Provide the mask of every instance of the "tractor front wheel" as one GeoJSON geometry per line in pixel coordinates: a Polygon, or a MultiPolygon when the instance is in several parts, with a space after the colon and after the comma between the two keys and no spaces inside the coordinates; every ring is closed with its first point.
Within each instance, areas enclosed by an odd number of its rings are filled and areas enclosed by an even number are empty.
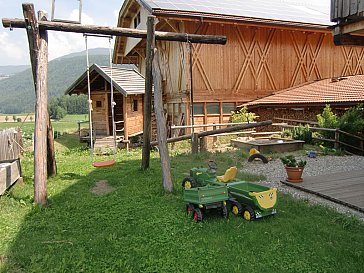
{"type": "Polygon", "coordinates": [[[231,212],[236,216],[238,216],[242,214],[243,210],[242,206],[241,204],[237,202],[233,202],[231,206],[231,212]]]}
{"type": "Polygon", "coordinates": [[[197,186],[197,184],[194,178],[190,176],[185,177],[182,182],[182,186],[184,189],[188,189],[193,188],[197,186]]]}
{"type": "Polygon", "coordinates": [[[203,214],[201,209],[197,208],[194,209],[193,218],[195,222],[201,222],[203,219],[203,214]]]}
{"type": "Polygon", "coordinates": [[[244,208],[243,212],[243,216],[245,220],[250,221],[254,221],[255,219],[255,214],[253,209],[249,206],[248,206],[244,208]]]}

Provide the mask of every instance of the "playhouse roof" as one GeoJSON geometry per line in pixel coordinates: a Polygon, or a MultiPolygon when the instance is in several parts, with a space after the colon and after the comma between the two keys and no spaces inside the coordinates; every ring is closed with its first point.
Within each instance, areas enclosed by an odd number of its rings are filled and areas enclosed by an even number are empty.
{"type": "MultiPolygon", "coordinates": [[[[309,24],[329,26],[334,24],[330,20],[330,0],[221,0],[217,1],[213,0],[139,0],[138,2],[155,15],[167,15],[184,16],[188,17],[193,16],[206,17],[218,19],[236,20],[243,19],[249,19],[253,20],[260,19],[274,21],[293,22],[309,24]]],[[[126,0],[122,9],[126,6],[126,0]]]]}
{"type": "MultiPolygon", "coordinates": [[[[125,96],[132,95],[145,94],[145,77],[133,68],[117,67],[112,68],[103,66],[98,66],[97,64],[93,64],[89,69],[90,73],[90,79],[94,79],[97,77],[101,77],[106,81],[110,82],[111,76],[111,69],[112,71],[112,79],[113,85],[115,89],[125,96]]],[[[70,94],[87,93],[87,70],[66,90],[65,94],[70,94]]]]}
{"type": "Polygon", "coordinates": [[[299,105],[301,106],[310,105],[323,105],[327,104],[340,105],[352,105],[364,102],[364,75],[354,75],[356,76],[340,77],[327,79],[306,83],[296,87],[294,87],[277,92],[273,95],[269,96],[241,105],[242,106],[246,106],[250,108],[265,107],[277,107],[282,106],[291,107],[299,105]]]}

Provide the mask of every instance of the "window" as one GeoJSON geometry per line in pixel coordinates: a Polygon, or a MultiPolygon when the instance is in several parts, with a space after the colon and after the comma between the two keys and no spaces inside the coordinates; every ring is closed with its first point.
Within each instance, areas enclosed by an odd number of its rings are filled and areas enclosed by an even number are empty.
{"type": "Polygon", "coordinates": [[[96,108],[101,108],[102,106],[102,101],[96,101],[96,108]]]}
{"type": "Polygon", "coordinates": [[[140,12],[138,12],[136,16],[134,18],[134,28],[137,28],[140,23],[141,19],[140,18],[140,12]]]}
{"type": "Polygon", "coordinates": [[[207,114],[219,114],[220,112],[220,107],[219,103],[207,103],[207,114]]]}
{"type": "Polygon", "coordinates": [[[132,109],[134,112],[138,111],[138,100],[137,99],[133,99],[132,108],[132,109]]]}
{"type": "Polygon", "coordinates": [[[174,104],[170,103],[168,105],[168,114],[171,115],[173,114],[173,105],[174,104]]]}
{"type": "Polygon", "coordinates": [[[202,103],[194,103],[193,105],[194,115],[203,115],[204,113],[204,104],[202,103]]]}
{"type": "Polygon", "coordinates": [[[231,114],[231,112],[235,110],[235,103],[223,103],[223,114],[231,114]]]}

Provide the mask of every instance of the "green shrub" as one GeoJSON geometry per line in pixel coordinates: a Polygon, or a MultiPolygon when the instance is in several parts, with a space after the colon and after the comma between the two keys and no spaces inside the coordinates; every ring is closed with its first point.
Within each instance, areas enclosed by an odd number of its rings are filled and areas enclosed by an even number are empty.
{"type": "Polygon", "coordinates": [[[337,126],[338,120],[337,115],[333,113],[329,104],[327,104],[324,109],[322,113],[317,115],[317,119],[319,127],[324,128],[336,128],[337,126]]]}
{"type": "MultiPolygon", "coordinates": [[[[342,115],[338,120],[338,128],[343,131],[347,132],[354,135],[362,134],[364,130],[364,125],[363,112],[362,108],[363,106],[364,105],[360,104],[356,106],[351,108],[342,115]]],[[[341,134],[340,135],[340,141],[351,145],[357,147],[360,145],[360,140],[356,138],[347,135],[341,134]]],[[[355,150],[351,150],[348,148],[350,151],[355,152],[355,150]]]]}
{"type": "Polygon", "coordinates": [[[253,122],[258,117],[252,112],[248,112],[247,108],[245,105],[244,107],[237,111],[232,113],[231,120],[232,123],[247,122],[253,122]]]}
{"type": "MultiPolygon", "coordinates": [[[[322,113],[323,114],[318,114],[317,117],[318,124],[320,128],[329,128],[333,129],[337,128],[338,120],[337,114],[336,116],[331,109],[330,105],[327,104],[324,109],[322,113]]],[[[331,132],[324,131],[320,132],[320,136],[327,139],[334,139],[335,137],[335,132],[331,132]]],[[[327,146],[332,147],[334,143],[326,143],[327,146]]]]}
{"type": "Polygon", "coordinates": [[[355,134],[362,133],[364,129],[363,108],[362,110],[363,105],[361,104],[351,108],[344,113],[338,120],[337,125],[340,130],[353,134],[355,134]]]}
{"type": "Polygon", "coordinates": [[[306,144],[312,144],[312,132],[309,127],[308,125],[304,126],[303,125],[299,125],[298,127],[293,128],[292,133],[292,138],[296,140],[300,140],[305,141],[306,144]]]}

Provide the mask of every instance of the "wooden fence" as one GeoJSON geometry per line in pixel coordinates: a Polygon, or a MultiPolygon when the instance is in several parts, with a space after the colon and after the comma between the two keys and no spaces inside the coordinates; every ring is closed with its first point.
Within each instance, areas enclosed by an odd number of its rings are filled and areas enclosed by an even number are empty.
{"type": "MultiPolygon", "coordinates": [[[[329,142],[334,143],[334,148],[337,149],[342,148],[346,150],[347,150],[348,147],[356,151],[360,154],[364,156],[364,138],[348,133],[337,128],[335,129],[325,128],[311,127],[308,128],[312,131],[321,131],[332,132],[334,133],[334,137],[333,139],[321,138],[313,138],[313,139],[321,141],[329,142]],[[358,146],[354,146],[350,144],[343,141],[341,140],[344,138],[340,138],[340,135],[344,135],[358,140],[358,146]]],[[[298,127],[300,126],[288,125],[284,125],[282,124],[278,126],[280,126],[283,128],[293,128],[298,127]]]]}
{"type": "Polygon", "coordinates": [[[0,133],[0,161],[2,161],[18,159],[22,153],[23,149],[22,134],[20,129],[10,128],[9,129],[1,130],[0,133]]]}

